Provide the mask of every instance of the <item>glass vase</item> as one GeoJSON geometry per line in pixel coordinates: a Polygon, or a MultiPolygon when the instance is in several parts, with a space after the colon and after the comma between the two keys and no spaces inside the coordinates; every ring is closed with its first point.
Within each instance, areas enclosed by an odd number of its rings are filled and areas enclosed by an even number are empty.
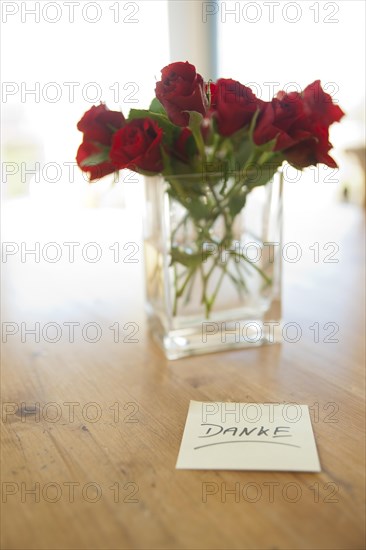
{"type": "Polygon", "coordinates": [[[203,178],[199,175],[169,176],[169,180],[159,176],[145,178],[145,193],[144,248],[147,311],[153,336],[169,359],[236,348],[251,347],[276,342],[281,315],[282,201],[282,174],[278,172],[265,184],[248,188],[244,195],[235,196],[235,176],[224,182],[217,177],[203,178]]]}

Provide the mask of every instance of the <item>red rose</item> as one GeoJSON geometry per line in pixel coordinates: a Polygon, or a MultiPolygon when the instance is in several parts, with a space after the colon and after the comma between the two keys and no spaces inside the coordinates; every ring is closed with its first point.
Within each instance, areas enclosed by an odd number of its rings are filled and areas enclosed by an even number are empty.
{"type": "Polygon", "coordinates": [[[189,122],[189,115],[187,111],[195,111],[205,116],[208,107],[208,103],[201,75],[197,74],[194,66],[187,62],[177,62],[169,65],[162,69],[162,77],[161,81],[157,82],[155,92],[157,98],[164,107],[170,120],[175,124],[179,126],[187,126],[189,122]]]}
{"type": "Polygon", "coordinates": [[[333,103],[332,98],[329,94],[325,93],[320,84],[320,80],[317,80],[306,87],[303,93],[305,114],[313,120],[324,126],[328,126],[335,122],[339,122],[344,115],[344,113],[341,108],[333,103]]]}
{"type": "Polygon", "coordinates": [[[100,153],[100,148],[95,144],[91,142],[85,141],[79,146],[76,159],[78,164],[82,171],[88,172],[90,181],[96,180],[116,171],[116,167],[109,161],[105,161],[98,164],[90,164],[84,165],[82,164],[85,160],[93,155],[100,153]]]}
{"type": "Polygon", "coordinates": [[[328,153],[332,146],[329,140],[329,135],[328,128],[320,125],[317,125],[312,127],[312,137],[299,142],[298,144],[285,150],[284,155],[285,159],[291,164],[297,168],[302,168],[319,163],[322,163],[332,168],[336,168],[337,164],[334,160],[328,153]]]}
{"type": "Polygon", "coordinates": [[[332,102],[331,96],[323,91],[320,85],[320,81],[316,81],[305,89],[303,93],[293,92],[287,94],[282,91],[278,93],[276,98],[262,107],[253,136],[254,141],[257,145],[261,145],[276,138],[274,149],[276,151],[283,150],[288,161],[300,168],[321,162],[331,167],[336,167],[335,161],[329,156],[328,152],[331,148],[328,137],[328,131],[329,125],[341,119],[344,115],[343,111],[332,102]]]}
{"type": "Polygon", "coordinates": [[[162,130],[155,121],[149,118],[135,119],[129,122],[114,134],[110,154],[111,161],[120,169],[127,168],[135,171],[142,170],[152,172],[160,172],[163,168],[163,164],[160,146],[162,140],[163,134],[162,130]]]}
{"type": "Polygon", "coordinates": [[[221,135],[229,136],[250,123],[253,116],[261,102],[253,93],[251,89],[232,79],[219,79],[213,89],[214,95],[213,101],[211,105],[213,109],[213,114],[217,120],[218,130],[221,135]]]}
{"type": "Polygon", "coordinates": [[[307,122],[304,111],[304,102],[301,94],[294,92],[287,94],[280,92],[277,97],[272,99],[272,101],[263,103],[253,136],[254,141],[257,145],[261,145],[270,141],[277,137],[274,150],[281,150],[296,144],[302,139],[312,135],[303,129],[307,122]]]}
{"type": "Polygon", "coordinates": [[[101,105],[91,107],[91,109],[84,114],[77,126],[78,130],[84,133],[84,141],[90,141],[99,143],[105,145],[110,145],[112,140],[113,133],[122,127],[125,122],[125,118],[121,112],[108,110],[104,104],[99,104],[101,105]]]}

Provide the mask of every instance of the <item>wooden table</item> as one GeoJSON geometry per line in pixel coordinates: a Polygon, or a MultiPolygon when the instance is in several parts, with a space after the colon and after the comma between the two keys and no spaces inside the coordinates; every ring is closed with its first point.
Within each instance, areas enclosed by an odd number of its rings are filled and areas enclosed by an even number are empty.
{"type": "MultiPolygon", "coordinates": [[[[26,256],[24,264],[17,252],[3,264],[3,309],[2,424],[2,549],[242,549],[360,549],[364,547],[364,312],[364,263],[363,250],[364,214],[354,206],[303,200],[307,192],[295,186],[289,193],[297,197],[286,211],[285,240],[300,242],[303,253],[301,261],[284,265],[284,322],[297,322],[303,333],[298,342],[190,358],[172,362],[166,361],[148,334],[145,322],[142,263],[114,262],[112,244],[119,240],[123,258],[133,249],[123,250],[123,243],[137,241],[136,214],[116,210],[79,212],[65,211],[34,212],[29,205],[4,208],[5,242],[78,242],[102,242],[103,259],[95,264],[84,260],[76,251],[74,264],[63,259],[55,263],[26,256]],[[175,465],[190,399],[203,401],[292,402],[309,405],[322,467],[320,474],[230,471],[177,471],[175,465]],[[328,242],[338,243],[339,251],[327,259],[339,259],[338,263],[324,263],[324,258],[334,250],[322,248],[328,242]],[[39,323],[40,341],[24,331],[39,323]],[[314,262],[315,251],[308,248],[319,241],[319,262],[314,262]],[[208,485],[215,494],[205,496],[208,485]],[[74,338],[68,337],[74,322],[74,338]]],[[[50,248],[43,251],[48,258],[56,252],[50,248]]],[[[135,257],[141,261],[141,247],[135,257]]]]}

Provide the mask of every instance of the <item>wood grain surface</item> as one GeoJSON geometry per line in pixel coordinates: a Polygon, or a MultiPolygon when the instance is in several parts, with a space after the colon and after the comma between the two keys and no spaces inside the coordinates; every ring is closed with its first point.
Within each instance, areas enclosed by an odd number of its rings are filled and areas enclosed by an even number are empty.
{"type": "Polygon", "coordinates": [[[73,264],[63,256],[58,262],[34,261],[34,257],[15,253],[3,263],[2,426],[2,549],[364,549],[364,465],[364,212],[348,204],[303,205],[298,187],[296,205],[285,212],[285,241],[300,243],[303,254],[298,263],[284,262],[284,323],[297,323],[303,333],[297,342],[284,341],[278,345],[201,356],[168,362],[152,341],[145,324],[142,255],[137,216],[120,210],[39,214],[26,206],[22,212],[14,206],[4,210],[5,241],[18,243],[62,243],[70,241],[102,243],[103,257],[96,264],[83,260],[79,252],[73,264]],[[225,471],[177,471],[175,465],[190,399],[206,401],[293,402],[309,405],[322,468],[320,474],[300,473],[225,471]],[[123,257],[134,249],[122,247],[128,242],[137,242],[136,263],[114,262],[111,245],[119,240],[123,257]],[[324,261],[335,249],[324,245],[335,242],[339,248],[331,257],[339,262],[324,261]],[[27,330],[35,327],[39,323],[39,342],[27,330]],[[319,242],[319,262],[315,262],[313,244],[319,242]]]}

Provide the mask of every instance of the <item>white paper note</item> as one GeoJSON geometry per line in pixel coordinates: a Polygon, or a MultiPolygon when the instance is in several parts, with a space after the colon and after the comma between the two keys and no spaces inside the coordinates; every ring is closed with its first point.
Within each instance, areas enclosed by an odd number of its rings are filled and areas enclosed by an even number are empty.
{"type": "Polygon", "coordinates": [[[321,470],[310,417],[308,405],[273,403],[236,403],[214,402],[210,403],[191,401],[187,417],[176,468],[181,469],[250,470],[283,471],[296,471],[317,472],[321,470]]]}

